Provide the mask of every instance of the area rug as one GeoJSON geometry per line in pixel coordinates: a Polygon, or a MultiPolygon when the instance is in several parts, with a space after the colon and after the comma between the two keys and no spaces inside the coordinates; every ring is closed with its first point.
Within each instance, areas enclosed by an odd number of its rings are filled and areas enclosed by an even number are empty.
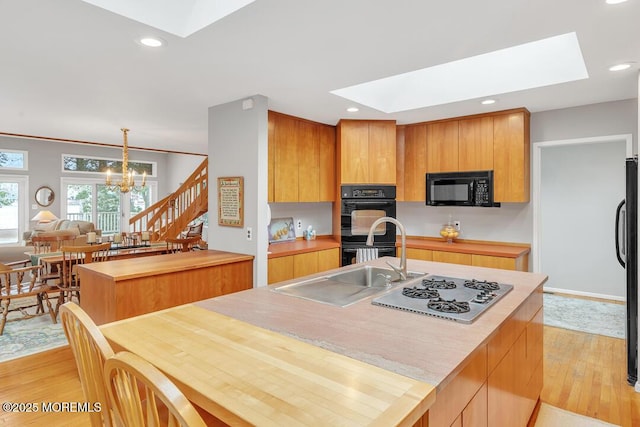
{"type": "Polygon", "coordinates": [[[6,323],[3,334],[0,337],[0,362],[20,357],[42,351],[68,344],[61,323],[53,324],[49,315],[44,315],[22,320],[11,320],[6,323]]]}
{"type": "Polygon", "coordinates": [[[543,403],[542,403],[536,420],[535,427],[594,427],[617,426],[597,419],[591,418],[574,413],[543,403]]]}
{"type": "Polygon", "coordinates": [[[625,326],[626,312],[625,305],[598,301],[581,298],[569,297],[548,293],[544,293],[544,325],[553,326],[583,332],[608,336],[616,338],[625,338],[625,326]]]}

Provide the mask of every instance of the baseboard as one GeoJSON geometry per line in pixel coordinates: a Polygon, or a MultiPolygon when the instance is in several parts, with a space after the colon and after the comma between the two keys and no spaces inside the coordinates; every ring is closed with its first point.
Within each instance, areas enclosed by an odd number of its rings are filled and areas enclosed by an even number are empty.
{"type": "Polygon", "coordinates": [[[616,301],[625,302],[626,298],[618,296],[602,294],[563,289],[559,288],[543,287],[543,291],[549,293],[555,293],[585,297],[601,299],[616,301]]]}

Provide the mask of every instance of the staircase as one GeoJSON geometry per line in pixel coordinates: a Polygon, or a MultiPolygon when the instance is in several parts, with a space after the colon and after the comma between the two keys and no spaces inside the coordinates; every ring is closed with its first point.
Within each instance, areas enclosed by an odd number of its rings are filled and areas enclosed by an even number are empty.
{"type": "Polygon", "coordinates": [[[175,238],[186,228],[189,223],[208,211],[208,159],[205,159],[175,192],[152,205],[129,220],[130,230],[134,232],[149,231],[152,241],[161,241],[167,238],[175,238]]]}

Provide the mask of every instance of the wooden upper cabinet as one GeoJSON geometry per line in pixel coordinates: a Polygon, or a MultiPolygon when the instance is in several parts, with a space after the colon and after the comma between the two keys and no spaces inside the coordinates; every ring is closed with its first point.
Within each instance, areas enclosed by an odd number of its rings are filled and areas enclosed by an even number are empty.
{"type": "Polygon", "coordinates": [[[369,123],[369,171],[370,183],[381,183],[396,184],[396,124],[392,121],[373,121],[369,123]]]}
{"type": "Polygon", "coordinates": [[[279,202],[298,201],[298,171],[299,155],[297,144],[298,122],[292,118],[287,116],[279,116],[275,122],[274,137],[274,201],[279,202]]]}
{"type": "Polygon", "coordinates": [[[452,121],[427,123],[427,172],[449,172],[458,170],[459,140],[459,128],[457,119],[452,121]]]}
{"type": "Polygon", "coordinates": [[[481,117],[479,118],[459,120],[459,136],[458,171],[466,171],[492,170],[494,165],[493,154],[493,117],[481,117]]]}
{"type": "Polygon", "coordinates": [[[295,165],[298,172],[298,202],[311,202],[319,200],[320,179],[319,158],[320,136],[318,127],[308,122],[301,121],[298,123],[299,129],[299,137],[296,143],[298,164],[295,165]]]}
{"type": "Polygon", "coordinates": [[[494,201],[499,202],[530,202],[530,131],[529,126],[530,114],[526,109],[506,114],[493,116],[494,197],[494,201]]]}
{"type": "Polygon", "coordinates": [[[319,192],[318,201],[323,202],[327,202],[334,201],[336,196],[336,132],[335,127],[326,125],[324,126],[319,126],[319,192]]]}
{"type": "Polygon", "coordinates": [[[404,201],[425,201],[425,188],[426,184],[425,179],[427,160],[427,124],[420,124],[418,125],[409,125],[405,127],[404,138],[404,169],[403,173],[404,189],[404,201]]]}
{"type": "Polygon", "coordinates": [[[335,200],[335,127],[313,122],[274,112],[269,111],[269,139],[268,143],[269,181],[268,202],[312,202],[331,201],[335,200]]]}
{"type": "Polygon", "coordinates": [[[395,121],[341,120],[337,127],[337,142],[340,159],[340,183],[351,184],[357,183],[368,184],[396,184],[396,130],[395,121]]]}

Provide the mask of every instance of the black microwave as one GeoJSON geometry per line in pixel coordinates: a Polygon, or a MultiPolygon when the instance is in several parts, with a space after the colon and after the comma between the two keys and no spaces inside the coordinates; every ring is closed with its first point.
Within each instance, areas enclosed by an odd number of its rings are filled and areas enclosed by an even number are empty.
{"type": "Polygon", "coordinates": [[[492,169],[485,171],[468,171],[462,172],[426,173],[426,205],[433,206],[465,206],[488,207],[500,207],[499,203],[494,202],[493,173],[492,169]]]}

